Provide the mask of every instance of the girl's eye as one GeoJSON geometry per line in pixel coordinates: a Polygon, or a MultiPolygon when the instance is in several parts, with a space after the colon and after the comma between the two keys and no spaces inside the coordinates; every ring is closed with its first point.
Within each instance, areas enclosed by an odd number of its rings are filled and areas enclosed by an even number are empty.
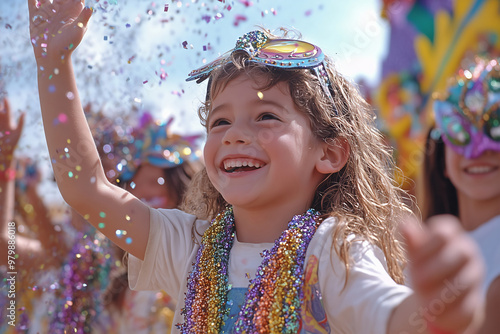
{"type": "Polygon", "coordinates": [[[279,120],[279,118],[275,115],[271,113],[264,113],[259,116],[259,120],[279,120]]]}
{"type": "Polygon", "coordinates": [[[219,119],[215,120],[215,121],[211,123],[210,128],[210,129],[217,126],[226,125],[231,124],[225,119],[219,119]]]}

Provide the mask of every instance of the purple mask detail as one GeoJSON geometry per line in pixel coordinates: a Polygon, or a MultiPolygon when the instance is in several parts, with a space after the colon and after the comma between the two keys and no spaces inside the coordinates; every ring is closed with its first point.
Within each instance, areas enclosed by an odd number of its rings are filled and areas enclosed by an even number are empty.
{"type": "MultiPolygon", "coordinates": [[[[441,133],[442,140],[457,153],[462,155],[469,159],[473,159],[478,157],[488,150],[500,151],[500,141],[496,141],[489,137],[482,129],[480,130],[448,102],[440,101],[436,101],[434,105],[436,117],[436,124],[441,133]]],[[[497,132],[497,138],[500,126],[492,129],[497,132]]],[[[498,110],[497,112],[497,121],[498,119],[498,110]]]]}
{"type": "Polygon", "coordinates": [[[488,150],[500,151],[500,66],[497,60],[489,60],[479,59],[475,67],[461,72],[472,78],[468,79],[461,77],[457,79],[457,84],[449,88],[446,97],[435,99],[434,106],[436,124],[441,134],[443,141],[457,153],[469,159],[473,159],[478,157],[488,150]]]}

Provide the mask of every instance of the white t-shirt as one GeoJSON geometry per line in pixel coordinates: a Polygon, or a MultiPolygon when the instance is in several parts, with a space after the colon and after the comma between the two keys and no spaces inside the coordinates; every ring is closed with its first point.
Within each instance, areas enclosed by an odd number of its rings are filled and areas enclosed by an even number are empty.
{"type": "MultiPolygon", "coordinates": [[[[350,268],[349,279],[345,288],[345,266],[332,248],[335,220],[330,218],[322,222],[311,241],[306,254],[305,270],[304,301],[302,308],[302,334],[306,331],[321,333],[385,333],[388,320],[394,307],[398,305],[413,292],[408,288],[395,283],[387,273],[385,259],[382,251],[366,242],[356,242],[351,247],[351,253],[354,263],[350,268]]],[[[144,261],[129,255],[129,279],[130,287],[135,290],[164,290],[173,297],[177,296],[178,303],[174,318],[174,325],[184,321],[180,311],[184,306],[187,278],[195,261],[202,233],[208,228],[209,222],[195,219],[196,217],[177,210],[151,209],[151,222],[149,238],[144,261]],[[194,224],[196,230],[192,234],[194,224]],[[194,235],[196,242],[191,239],[194,235]]],[[[223,332],[232,324],[243,299],[250,280],[255,277],[255,272],[262,260],[260,254],[263,250],[272,248],[273,244],[269,243],[257,244],[242,243],[235,240],[230,256],[229,267],[229,281],[232,287],[228,295],[229,304],[232,305],[223,332]]],[[[179,333],[178,328],[173,328],[171,333],[179,333]]]]}
{"type": "Polygon", "coordinates": [[[497,216],[470,232],[470,236],[475,240],[480,250],[485,261],[486,269],[486,275],[484,285],[485,294],[491,283],[498,277],[500,277],[500,244],[499,240],[500,236],[500,216],[497,216]]]}

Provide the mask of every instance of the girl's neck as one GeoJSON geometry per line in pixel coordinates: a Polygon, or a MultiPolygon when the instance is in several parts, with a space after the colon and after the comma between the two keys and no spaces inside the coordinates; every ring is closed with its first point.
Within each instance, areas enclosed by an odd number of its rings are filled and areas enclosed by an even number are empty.
{"type": "Polygon", "coordinates": [[[463,228],[468,231],[474,230],[483,224],[487,222],[496,216],[500,215],[500,202],[498,199],[494,199],[486,201],[474,201],[469,198],[465,199],[459,196],[458,200],[459,206],[459,217],[462,223],[463,228]]]}
{"type": "Polygon", "coordinates": [[[270,205],[265,207],[258,208],[251,208],[233,207],[235,219],[236,231],[238,241],[248,243],[272,243],[278,238],[287,227],[293,216],[303,214],[309,209],[309,205],[295,205],[298,203],[293,203],[276,207],[270,205]]]}

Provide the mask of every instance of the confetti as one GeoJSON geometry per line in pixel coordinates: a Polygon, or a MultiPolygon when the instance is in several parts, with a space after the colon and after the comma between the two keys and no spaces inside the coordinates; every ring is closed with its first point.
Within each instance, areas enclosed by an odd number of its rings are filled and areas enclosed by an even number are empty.
{"type": "Polygon", "coordinates": [[[67,115],[63,113],[61,113],[59,114],[57,120],[58,118],[59,123],[66,123],[68,119],[67,115]]]}
{"type": "Polygon", "coordinates": [[[112,146],[108,144],[105,144],[103,147],[104,154],[105,152],[106,154],[111,152],[112,148],[112,146]]]}
{"type": "Polygon", "coordinates": [[[238,26],[240,22],[245,22],[247,21],[247,17],[242,15],[237,15],[236,14],[235,19],[233,23],[234,26],[238,26]]]}
{"type": "Polygon", "coordinates": [[[247,0],[240,0],[239,2],[245,6],[245,7],[249,7],[254,5],[253,4],[251,1],[247,0]]]}

